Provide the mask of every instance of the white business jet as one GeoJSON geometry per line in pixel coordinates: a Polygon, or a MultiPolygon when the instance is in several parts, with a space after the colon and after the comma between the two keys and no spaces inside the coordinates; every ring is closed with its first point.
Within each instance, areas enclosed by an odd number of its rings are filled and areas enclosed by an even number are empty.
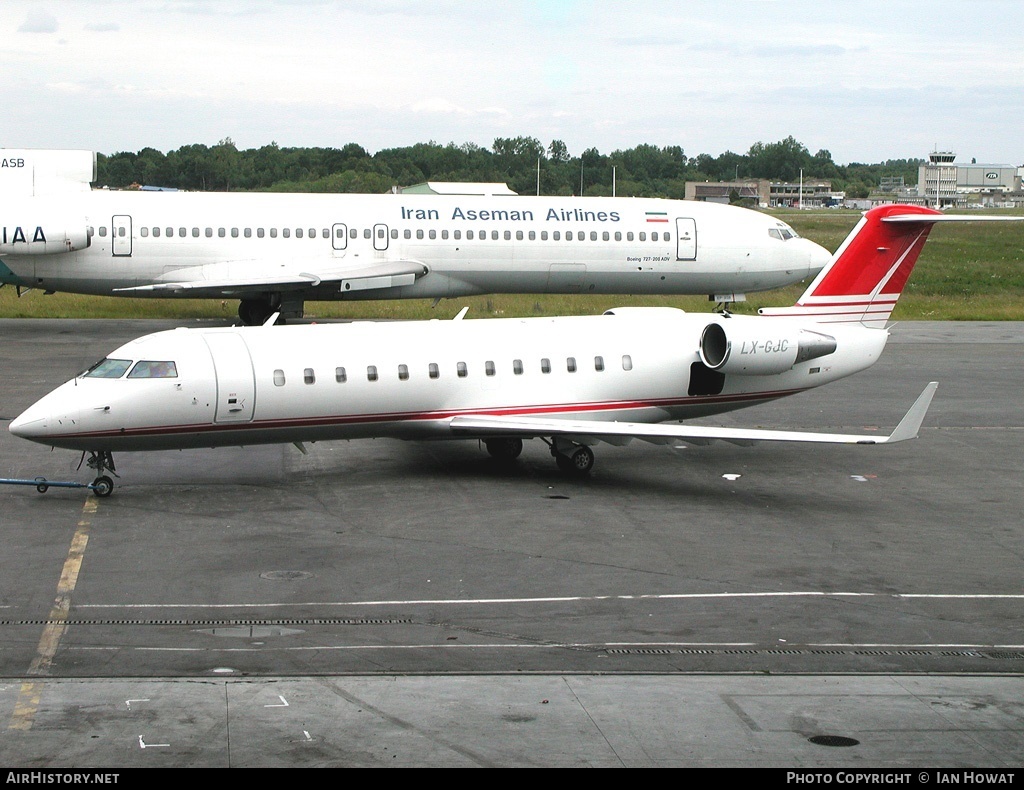
{"type": "Polygon", "coordinates": [[[722,304],[744,300],[747,293],[779,288],[815,275],[831,257],[826,249],[800,236],[786,223],[757,211],[710,203],[659,199],[409,195],[149,192],[88,189],[95,176],[93,153],[0,149],[0,283],[27,290],[133,297],[240,299],[239,316],[245,324],[262,324],[273,312],[284,318],[302,316],[306,300],[445,299],[492,293],[703,294],[722,304]]]}
{"type": "Polygon", "coordinates": [[[887,322],[933,224],[958,218],[922,207],[891,205],[869,210],[794,307],[761,310],[761,315],[688,314],[674,308],[619,308],[598,316],[432,321],[270,326],[205,329],[177,329],[147,335],[128,343],[41,399],[10,423],[11,433],[49,446],[81,450],[98,474],[92,488],[99,497],[112,492],[113,452],[279,443],[372,437],[481,440],[492,456],[510,461],[519,455],[525,438],[542,438],[563,470],[588,472],[594,461],[593,444],[623,444],[635,438],[655,443],[791,441],[877,445],[916,437],[937,384],[930,382],[891,435],[855,435],[692,426],[680,421],[760,404],[825,384],[871,367],[888,341],[887,322]]]}

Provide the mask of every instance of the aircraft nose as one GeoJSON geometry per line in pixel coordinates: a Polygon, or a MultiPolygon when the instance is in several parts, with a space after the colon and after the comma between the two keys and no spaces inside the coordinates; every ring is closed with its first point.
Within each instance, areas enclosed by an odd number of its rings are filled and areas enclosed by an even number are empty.
{"type": "Polygon", "coordinates": [[[816,276],[828,263],[832,257],[832,253],[822,246],[808,239],[800,239],[805,242],[808,250],[807,256],[808,258],[809,276],[816,276]]]}
{"type": "Polygon", "coordinates": [[[47,421],[45,415],[38,413],[34,408],[30,408],[17,417],[10,423],[9,428],[10,433],[18,437],[28,439],[34,439],[42,436],[45,432],[47,421]]]}

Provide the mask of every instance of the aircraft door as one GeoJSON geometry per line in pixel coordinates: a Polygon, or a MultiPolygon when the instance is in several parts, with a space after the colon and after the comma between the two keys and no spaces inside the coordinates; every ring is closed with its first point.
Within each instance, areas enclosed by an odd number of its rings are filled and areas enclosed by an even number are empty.
{"type": "Polygon", "coordinates": [[[216,373],[217,391],[215,422],[219,423],[248,421],[252,419],[254,411],[255,391],[254,370],[248,348],[241,336],[235,333],[204,335],[204,339],[211,353],[216,373]]]}
{"type": "Polygon", "coordinates": [[[132,252],[132,221],[130,215],[114,215],[112,218],[111,230],[112,234],[112,256],[131,256],[132,252]]]}
{"type": "Polygon", "coordinates": [[[344,257],[347,249],[348,231],[346,224],[336,223],[332,227],[331,233],[332,235],[332,246],[335,257],[344,257]]]}
{"type": "Polygon", "coordinates": [[[374,250],[379,251],[384,251],[388,249],[389,236],[388,235],[388,226],[385,224],[376,224],[373,229],[373,242],[374,250]]]}
{"type": "Polygon", "coordinates": [[[691,218],[676,218],[677,238],[677,260],[684,260],[691,261],[696,260],[697,256],[695,219],[691,218]]]}

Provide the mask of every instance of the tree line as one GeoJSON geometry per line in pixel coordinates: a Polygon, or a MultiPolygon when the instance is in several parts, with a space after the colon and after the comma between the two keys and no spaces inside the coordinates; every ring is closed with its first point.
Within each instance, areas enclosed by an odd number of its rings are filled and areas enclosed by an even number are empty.
{"type": "Polygon", "coordinates": [[[882,177],[902,177],[907,185],[915,184],[922,159],[897,159],[874,164],[836,165],[827,149],[813,154],[792,136],[776,143],[755,143],[744,155],[728,151],[716,156],[704,154],[689,158],[680,146],[642,145],[605,154],[592,147],[573,157],[562,140],[554,140],[546,147],[534,137],[496,138],[490,149],[471,143],[441,145],[433,141],[405,147],[385,149],[372,154],[355,142],[335,148],[280,147],[276,142],[257,148],[239,150],[229,137],[212,146],[192,144],[164,153],[152,148],[97,156],[98,185],[123,189],[134,185],[208,191],[340,192],[385,193],[395,186],[408,186],[428,181],[503,182],[520,194],[610,196],[614,193],[621,196],[683,198],[687,181],[726,181],[748,178],[763,178],[776,181],[825,180],[850,197],[865,197],[878,186],[882,177]]]}

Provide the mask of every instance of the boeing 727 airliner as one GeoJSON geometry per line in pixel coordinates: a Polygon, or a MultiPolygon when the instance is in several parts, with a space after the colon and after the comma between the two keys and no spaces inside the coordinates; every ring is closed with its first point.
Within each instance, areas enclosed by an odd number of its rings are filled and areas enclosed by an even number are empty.
{"type": "Polygon", "coordinates": [[[99,497],[111,494],[114,451],[213,447],[374,437],[481,440],[492,455],[508,461],[518,456],[526,438],[542,438],[562,469],[586,473],[595,461],[591,446],[602,441],[620,445],[634,438],[650,442],[768,441],[825,442],[872,445],[915,438],[936,387],[930,382],[892,434],[836,434],[695,426],[680,421],[760,404],[826,384],[870,367],[879,359],[889,335],[885,326],[929,233],[936,223],[964,219],[921,207],[892,205],[870,209],[794,307],[762,310],[761,315],[689,314],[673,308],[625,308],[597,316],[400,322],[363,322],[273,327],[246,327],[170,330],[135,339],[35,403],[10,424],[12,434],[46,445],[89,452],[88,464],[100,474],[91,486],[99,497]]]}
{"type": "Polygon", "coordinates": [[[815,275],[830,258],[828,250],[800,236],[785,222],[753,210],[700,202],[658,199],[477,196],[143,192],[88,189],[89,171],[73,153],[4,149],[0,181],[0,282],[19,288],[114,296],[239,299],[239,316],[245,324],[262,324],[272,312],[284,317],[302,317],[305,300],[438,299],[495,293],[699,294],[724,303],[743,300],[746,293],[775,289],[815,275]]]}

